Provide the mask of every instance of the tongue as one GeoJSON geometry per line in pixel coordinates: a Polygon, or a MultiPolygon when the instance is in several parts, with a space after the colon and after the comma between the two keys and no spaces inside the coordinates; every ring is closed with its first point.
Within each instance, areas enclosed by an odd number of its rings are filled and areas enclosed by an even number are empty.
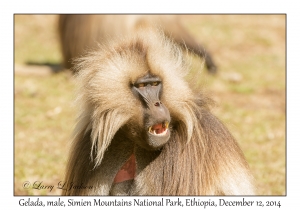
{"type": "Polygon", "coordinates": [[[130,157],[121,168],[116,175],[114,179],[114,183],[118,183],[123,182],[125,181],[134,179],[135,175],[136,168],[135,157],[133,153],[130,157]]]}
{"type": "Polygon", "coordinates": [[[164,130],[163,125],[162,127],[162,123],[158,124],[156,124],[152,126],[152,129],[155,130],[156,134],[159,134],[163,132],[164,130]]]}

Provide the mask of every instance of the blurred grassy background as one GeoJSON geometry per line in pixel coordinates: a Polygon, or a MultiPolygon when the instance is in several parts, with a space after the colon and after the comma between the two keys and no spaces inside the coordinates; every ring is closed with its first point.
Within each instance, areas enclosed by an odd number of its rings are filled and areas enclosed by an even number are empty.
{"type": "MultiPolygon", "coordinates": [[[[229,128],[241,146],[250,165],[257,183],[257,195],[286,195],[286,146],[285,142],[286,122],[286,73],[285,69],[286,61],[286,15],[184,15],[183,20],[184,24],[188,29],[212,54],[219,68],[219,73],[215,76],[210,75],[203,69],[201,73],[200,82],[217,104],[213,111],[229,128]]],[[[75,109],[72,104],[74,97],[74,85],[70,72],[66,71],[56,74],[40,74],[16,71],[22,69],[34,69],[25,65],[27,63],[48,63],[59,64],[62,60],[59,47],[56,22],[57,15],[15,15],[15,145],[15,171],[15,184],[14,189],[15,195],[58,195],[62,192],[56,188],[58,182],[63,181],[64,172],[71,134],[75,118],[75,109]],[[24,189],[23,184],[26,180],[32,183],[39,181],[45,186],[54,185],[55,189],[24,189]]],[[[41,71],[46,69],[41,66],[36,68],[41,71]]]]}

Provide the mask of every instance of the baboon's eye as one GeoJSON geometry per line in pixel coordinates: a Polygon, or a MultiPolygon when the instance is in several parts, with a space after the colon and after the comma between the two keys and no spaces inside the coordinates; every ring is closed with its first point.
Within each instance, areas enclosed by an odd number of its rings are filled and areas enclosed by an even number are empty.
{"type": "Polygon", "coordinates": [[[152,82],[151,85],[151,86],[155,86],[159,85],[159,82],[157,80],[156,82],[152,82]]]}
{"type": "Polygon", "coordinates": [[[139,83],[135,85],[135,87],[140,88],[145,87],[147,85],[144,83],[139,83]]]}

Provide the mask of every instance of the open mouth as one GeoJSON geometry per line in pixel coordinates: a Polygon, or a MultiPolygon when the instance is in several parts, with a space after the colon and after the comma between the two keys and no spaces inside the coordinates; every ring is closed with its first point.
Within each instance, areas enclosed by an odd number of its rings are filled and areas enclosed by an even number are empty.
{"type": "Polygon", "coordinates": [[[156,124],[153,125],[148,128],[148,132],[153,135],[159,136],[163,136],[167,134],[169,125],[169,122],[167,121],[164,122],[156,124]]]}

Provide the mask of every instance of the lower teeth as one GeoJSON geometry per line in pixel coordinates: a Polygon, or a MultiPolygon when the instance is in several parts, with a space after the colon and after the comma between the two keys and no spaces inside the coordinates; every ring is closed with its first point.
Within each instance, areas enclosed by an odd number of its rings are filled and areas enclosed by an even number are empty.
{"type": "Polygon", "coordinates": [[[167,132],[166,131],[168,128],[169,123],[167,122],[162,123],[161,125],[163,129],[164,130],[160,133],[157,133],[155,129],[153,129],[153,126],[149,127],[148,131],[150,132],[148,133],[151,133],[155,135],[163,135],[167,132]]]}

